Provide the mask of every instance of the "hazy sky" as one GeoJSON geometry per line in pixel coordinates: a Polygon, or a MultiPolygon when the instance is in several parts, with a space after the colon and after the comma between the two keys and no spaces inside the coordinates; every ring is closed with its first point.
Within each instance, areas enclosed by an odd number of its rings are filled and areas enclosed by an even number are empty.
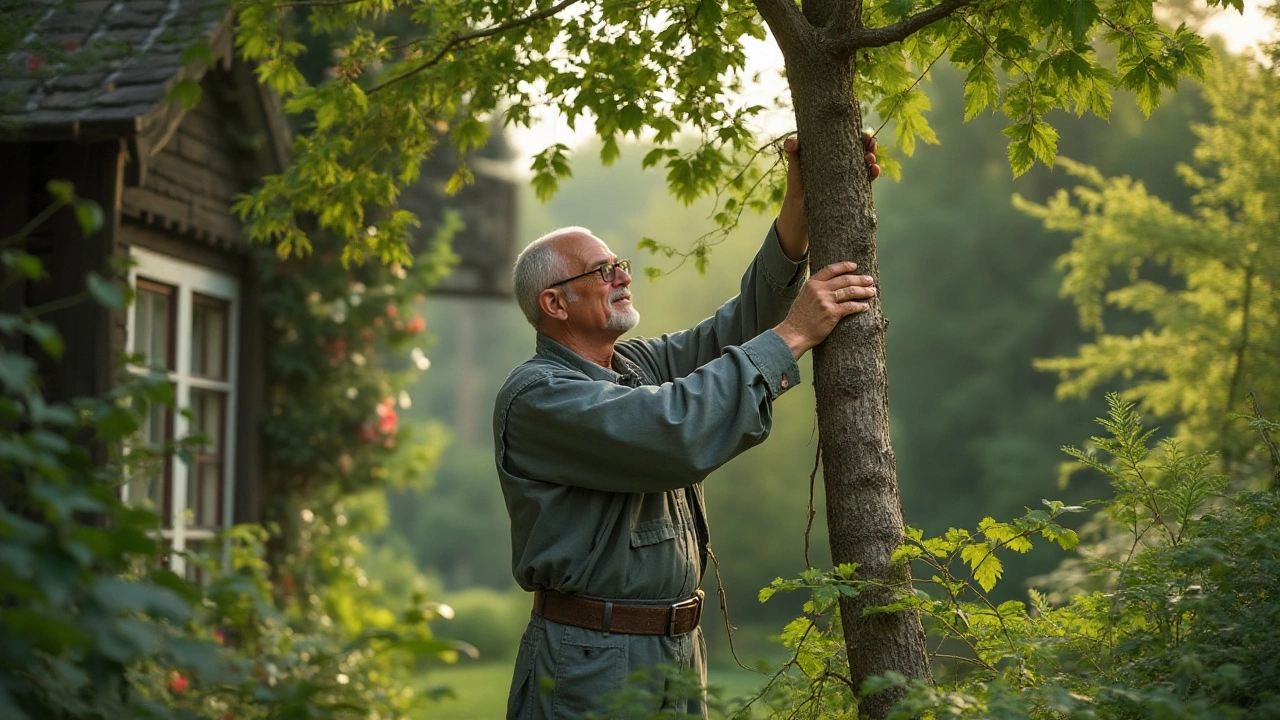
{"type": "MultiPolygon", "coordinates": [[[[580,119],[573,131],[552,109],[534,115],[540,120],[533,128],[508,128],[508,135],[518,154],[516,171],[526,173],[531,155],[557,142],[573,147],[593,136],[592,123],[589,119],[580,119]]],[[[1225,37],[1229,50],[1236,52],[1255,46],[1262,39],[1276,36],[1275,24],[1260,11],[1264,0],[1245,0],[1246,11],[1243,15],[1231,10],[1222,12],[1207,22],[1205,32],[1225,37]]],[[[788,98],[787,88],[779,73],[783,64],[780,52],[771,37],[763,42],[749,41],[747,76],[758,73],[759,80],[751,85],[751,95],[743,100],[769,107],[778,97],[788,98]]],[[[794,125],[789,109],[767,113],[762,118],[758,132],[783,133],[794,125]]]]}

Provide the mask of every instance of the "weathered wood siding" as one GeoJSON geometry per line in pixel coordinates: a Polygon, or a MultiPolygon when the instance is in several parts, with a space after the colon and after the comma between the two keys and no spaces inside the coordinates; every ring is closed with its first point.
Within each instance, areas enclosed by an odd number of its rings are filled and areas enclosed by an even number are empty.
{"type": "Polygon", "coordinates": [[[146,167],[140,186],[126,188],[123,194],[123,215],[130,221],[219,248],[241,250],[244,246],[241,224],[231,211],[235,196],[249,188],[254,181],[251,169],[254,164],[251,136],[245,128],[226,71],[210,71],[202,82],[202,97],[197,106],[188,112],[167,142],[142,161],[146,167]]]}

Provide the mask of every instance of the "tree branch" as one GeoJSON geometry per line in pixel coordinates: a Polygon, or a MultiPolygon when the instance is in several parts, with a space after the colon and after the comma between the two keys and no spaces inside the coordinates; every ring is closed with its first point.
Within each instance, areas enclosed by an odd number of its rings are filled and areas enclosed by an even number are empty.
{"type": "Polygon", "coordinates": [[[493,36],[515,28],[526,26],[553,16],[581,0],[560,0],[562,1],[546,9],[487,28],[466,33],[456,34],[427,62],[375,86],[365,94],[371,95],[395,83],[399,82],[419,73],[439,63],[450,51],[464,43],[493,36]]]}
{"type": "Polygon", "coordinates": [[[859,49],[885,46],[902,40],[927,26],[951,15],[963,7],[972,4],[975,0],[943,0],[938,5],[919,12],[889,26],[852,28],[828,38],[828,49],[839,54],[850,54],[859,49]]]}
{"type": "Polygon", "coordinates": [[[1267,429],[1264,417],[1260,408],[1255,391],[1251,389],[1248,394],[1251,401],[1256,421],[1256,425],[1258,432],[1269,451],[1273,468],[1273,478],[1267,490],[1273,492],[1280,492],[1280,454],[1267,429]]]}
{"type": "Polygon", "coordinates": [[[784,58],[793,56],[802,49],[808,36],[814,30],[793,0],[753,0],[755,7],[772,32],[776,41],[783,52],[784,58]]]}
{"type": "MultiPolygon", "coordinates": [[[[1236,349],[1234,360],[1234,368],[1229,383],[1226,403],[1224,414],[1230,414],[1235,403],[1237,390],[1243,377],[1247,352],[1249,348],[1249,331],[1252,289],[1254,274],[1254,267],[1252,261],[1245,270],[1244,281],[1244,287],[1241,310],[1242,316],[1240,341],[1236,349]]],[[[1231,460],[1229,447],[1225,440],[1228,423],[1224,422],[1223,431],[1223,461],[1224,468],[1230,469],[1231,460]]]]}

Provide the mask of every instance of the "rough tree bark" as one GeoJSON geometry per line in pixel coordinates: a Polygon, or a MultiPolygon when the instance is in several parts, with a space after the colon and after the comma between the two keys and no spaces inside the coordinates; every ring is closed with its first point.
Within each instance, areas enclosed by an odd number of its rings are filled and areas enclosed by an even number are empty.
{"type": "MultiPolygon", "coordinates": [[[[863,616],[864,607],[888,603],[892,587],[908,588],[911,579],[908,566],[891,567],[890,556],[903,540],[903,522],[890,435],[885,343],[887,323],[878,297],[867,312],[843,320],[814,354],[815,389],[833,562],[858,564],[858,577],[886,585],[885,589],[841,600],[841,615],[852,680],[858,686],[868,677],[894,671],[911,679],[932,680],[920,618],[914,611],[863,616]]],[[[860,108],[854,85],[853,55],[857,48],[888,44],[960,8],[968,0],[948,0],[891,28],[863,28],[860,0],[807,0],[802,11],[790,0],[756,0],[756,5],[782,48],[796,116],[813,268],[839,261],[854,260],[862,273],[879,278],[876,248],[876,218],[869,179],[862,157],[860,108]]],[[[888,691],[861,699],[859,714],[866,718],[883,718],[904,692],[888,691]]]]}

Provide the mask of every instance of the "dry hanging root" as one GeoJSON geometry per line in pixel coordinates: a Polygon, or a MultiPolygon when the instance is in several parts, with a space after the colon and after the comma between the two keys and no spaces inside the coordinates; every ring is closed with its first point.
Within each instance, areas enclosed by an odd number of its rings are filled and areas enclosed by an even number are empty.
{"type": "Polygon", "coordinates": [[[745,670],[754,671],[741,662],[736,652],[733,636],[733,628],[730,623],[727,607],[727,600],[720,573],[720,567],[718,559],[708,544],[707,549],[708,554],[713,563],[717,586],[717,592],[728,639],[731,654],[736,664],[745,670]]]}

